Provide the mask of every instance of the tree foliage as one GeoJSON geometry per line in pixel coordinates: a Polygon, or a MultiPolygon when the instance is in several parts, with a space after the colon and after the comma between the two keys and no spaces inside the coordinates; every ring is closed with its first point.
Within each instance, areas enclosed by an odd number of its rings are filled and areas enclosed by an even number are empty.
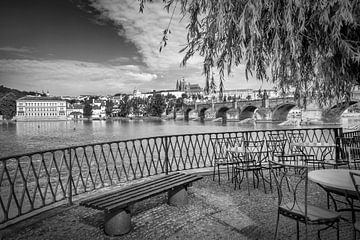
{"type": "Polygon", "coordinates": [[[166,106],[165,99],[162,95],[158,94],[155,94],[150,100],[148,108],[148,112],[150,116],[155,116],[160,117],[161,115],[165,110],[166,106]]]}
{"type": "Polygon", "coordinates": [[[84,117],[89,119],[92,115],[92,107],[90,103],[91,102],[87,100],[87,102],[86,100],[84,106],[83,111],[83,115],[84,117]]]}
{"type": "Polygon", "coordinates": [[[17,97],[14,93],[10,92],[11,93],[8,93],[0,99],[0,115],[3,115],[4,119],[12,119],[16,114],[16,101],[17,97]]]}
{"type": "Polygon", "coordinates": [[[131,102],[128,95],[125,95],[122,99],[119,104],[119,116],[122,117],[127,117],[130,112],[131,104],[131,102]]]}
{"type": "Polygon", "coordinates": [[[106,116],[111,116],[112,114],[113,109],[114,105],[114,104],[111,100],[107,100],[106,103],[105,110],[106,116]]]}
{"type": "Polygon", "coordinates": [[[139,116],[143,114],[144,114],[144,106],[145,102],[142,98],[136,97],[135,97],[131,99],[131,104],[132,112],[135,116],[139,116]]]}
{"type": "MultiPolygon", "coordinates": [[[[211,80],[212,72],[214,68],[218,69],[220,77],[220,87],[224,78],[225,72],[230,73],[232,69],[240,64],[244,64],[246,77],[251,74],[255,73],[256,78],[262,81],[273,81],[282,92],[293,90],[298,97],[314,97],[321,103],[326,103],[329,99],[348,100],[353,86],[360,84],[360,0],[321,0],[317,1],[301,0],[163,0],[166,9],[173,12],[171,8],[180,8],[184,20],[188,20],[187,31],[187,46],[180,51],[184,51],[183,66],[196,52],[204,57],[203,70],[207,82],[211,80]]],[[[144,2],[150,0],[140,0],[140,11],[143,12],[144,2]]],[[[169,25],[164,34],[169,34],[169,25]]],[[[163,39],[165,46],[167,37],[163,39]]]]}

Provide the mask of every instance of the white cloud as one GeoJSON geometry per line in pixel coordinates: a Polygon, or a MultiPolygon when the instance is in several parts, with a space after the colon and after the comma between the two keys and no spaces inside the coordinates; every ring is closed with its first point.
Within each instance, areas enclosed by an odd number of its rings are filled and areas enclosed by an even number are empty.
{"type": "MultiPolygon", "coordinates": [[[[168,44],[161,53],[159,51],[160,43],[163,36],[163,31],[168,25],[172,14],[164,10],[162,2],[155,2],[146,4],[145,10],[143,14],[139,13],[139,5],[137,1],[129,0],[94,0],[92,6],[102,12],[102,14],[116,23],[123,26],[124,31],[118,33],[124,35],[138,47],[141,54],[143,55],[145,63],[153,70],[161,71],[169,69],[180,69],[179,66],[184,55],[178,51],[186,45],[186,22],[184,21],[180,22],[180,16],[175,14],[170,26],[171,32],[169,36],[168,44]]],[[[197,66],[202,60],[199,58],[194,58],[189,64],[189,66],[197,66]]]]}
{"type": "Polygon", "coordinates": [[[8,52],[19,53],[30,53],[31,51],[31,49],[24,47],[18,48],[6,46],[4,47],[0,47],[0,51],[8,52]]]}
{"type": "MultiPolygon", "coordinates": [[[[150,72],[155,73],[159,76],[164,76],[157,79],[156,85],[152,85],[165,88],[174,87],[177,79],[184,77],[188,81],[204,86],[204,76],[202,75],[202,57],[196,56],[189,60],[185,68],[179,66],[184,55],[178,51],[186,45],[186,19],[180,22],[181,16],[176,12],[170,26],[171,33],[169,37],[168,43],[161,53],[159,52],[160,42],[163,36],[163,30],[168,26],[171,16],[172,11],[169,13],[165,10],[162,1],[156,1],[146,4],[143,14],[139,13],[139,2],[132,0],[93,0],[92,5],[102,13],[102,17],[109,18],[117,24],[122,25],[123,29],[119,34],[127,38],[136,45],[143,57],[144,61],[148,67],[150,72]]],[[[271,88],[272,84],[259,82],[254,77],[250,77],[249,81],[245,80],[244,66],[240,66],[233,71],[232,75],[228,77],[224,85],[226,89],[237,88],[271,88]]],[[[141,85],[145,88],[149,88],[151,85],[141,85]]]]}
{"type": "Polygon", "coordinates": [[[95,63],[63,60],[51,60],[46,61],[34,60],[8,60],[0,59],[0,74],[1,84],[11,87],[27,90],[32,90],[36,91],[49,89],[50,93],[61,95],[98,94],[112,94],[131,90],[146,82],[156,79],[158,75],[142,71],[140,67],[133,65],[114,66],[95,63]]]}

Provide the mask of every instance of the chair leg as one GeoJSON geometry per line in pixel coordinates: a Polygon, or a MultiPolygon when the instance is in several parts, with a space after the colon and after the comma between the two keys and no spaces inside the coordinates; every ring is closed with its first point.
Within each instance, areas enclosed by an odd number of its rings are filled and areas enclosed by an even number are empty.
{"type": "MultiPolygon", "coordinates": [[[[300,238],[299,227],[299,221],[296,221],[296,226],[297,236],[297,240],[301,239],[300,238]]],[[[307,240],[307,236],[305,236],[306,238],[307,240]]]]}
{"type": "Polygon", "coordinates": [[[276,240],[277,239],[278,231],[279,220],[280,216],[279,212],[278,211],[277,216],[276,225],[274,239],[276,240]]]}
{"type": "Polygon", "coordinates": [[[213,182],[215,180],[216,170],[216,163],[214,163],[213,172],[213,182]]]}
{"type": "Polygon", "coordinates": [[[247,184],[248,194],[250,197],[250,187],[249,180],[248,171],[245,171],[247,184]]]}
{"type": "Polygon", "coordinates": [[[219,164],[217,165],[218,171],[218,182],[220,186],[220,165],[219,164]]]}
{"type": "Polygon", "coordinates": [[[269,179],[270,189],[271,193],[273,193],[272,180],[272,176],[271,169],[269,169],[269,179]]]}
{"type": "Polygon", "coordinates": [[[230,173],[229,164],[226,164],[227,170],[228,180],[230,180],[230,173]]]}
{"type": "Polygon", "coordinates": [[[232,170],[234,171],[233,180],[234,178],[234,190],[236,190],[238,179],[238,174],[236,169],[232,170]]]}
{"type": "Polygon", "coordinates": [[[265,179],[265,175],[264,177],[263,172],[261,168],[259,171],[261,175],[263,183],[264,190],[265,194],[267,193],[265,179]]]}

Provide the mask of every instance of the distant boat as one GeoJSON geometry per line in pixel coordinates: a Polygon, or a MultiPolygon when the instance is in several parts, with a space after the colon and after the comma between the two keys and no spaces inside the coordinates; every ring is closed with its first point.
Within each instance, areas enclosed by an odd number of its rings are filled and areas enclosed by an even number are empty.
{"type": "Polygon", "coordinates": [[[245,119],[240,121],[239,124],[252,124],[252,125],[256,124],[256,121],[252,118],[247,118],[245,119]]]}
{"type": "Polygon", "coordinates": [[[356,131],[360,130],[360,124],[356,125],[355,125],[345,128],[348,130],[356,131]]]}
{"type": "Polygon", "coordinates": [[[217,122],[222,121],[222,117],[220,117],[212,120],[213,122],[217,122]]]}
{"type": "Polygon", "coordinates": [[[287,120],[277,125],[284,126],[300,126],[301,124],[301,119],[292,118],[292,119],[287,120]]]}

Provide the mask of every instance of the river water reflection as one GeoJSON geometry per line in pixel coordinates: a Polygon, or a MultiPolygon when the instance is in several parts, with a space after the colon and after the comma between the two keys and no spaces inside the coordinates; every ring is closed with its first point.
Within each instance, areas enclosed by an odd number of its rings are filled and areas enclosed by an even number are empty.
{"type": "MultiPolygon", "coordinates": [[[[152,121],[134,120],[130,121],[116,120],[108,120],[106,121],[59,121],[37,122],[0,123],[0,157],[43,150],[59,148],[70,146],[101,142],[122,140],[136,138],[178,134],[203,133],[229,131],[237,131],[255,129],[273,129],[290,128],[292,127],[268,123],[262,123],[241,125],[237,122],[230,122],[223,124],[220,122],[178,121],[171,120],[165,121],[152,121]]],[[[353,121],[360,121],[359,119],[342,121],[342,126],[354,124],[353,121]]]]}

